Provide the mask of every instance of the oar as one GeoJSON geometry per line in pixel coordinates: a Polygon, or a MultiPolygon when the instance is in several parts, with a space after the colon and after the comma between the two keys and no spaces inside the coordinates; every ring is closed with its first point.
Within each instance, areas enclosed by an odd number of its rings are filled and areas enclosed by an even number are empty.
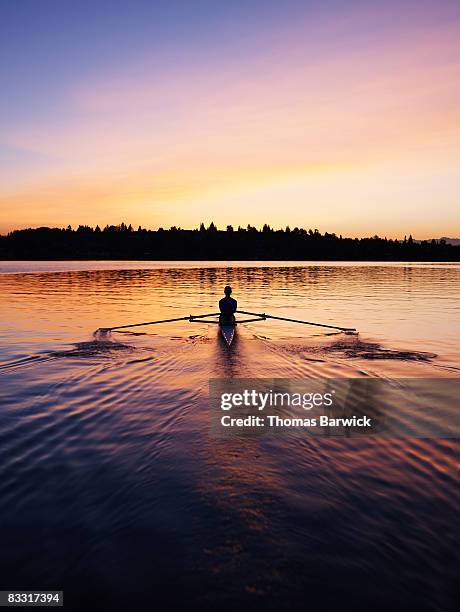
{"type": "Polygon", "coordinates": [[[149,325],[187,320],[190,321],[201,318],[211,316],[215,316],[221,313],[211,313],[209,314],[195,315],[191,315],[183,317],[161,320],[152,321],[140,323],[132,324],[128,324],[106,328],[99,328],[99,330],[104,332],[117,330],[119,329],[135,327],[149,325]]]}
{"type": "Polygon", "coordinates": [[[309,325],[335,329],[342,331],[356,332],[356,328],[347,328],[324,324],[289,318],[270,315],[264,313],[262,314],[245,311],[239,310],[237,312],[248,315],[260,317],[266,319],[274,319],[291,322],[305,324],[309,325]]]}

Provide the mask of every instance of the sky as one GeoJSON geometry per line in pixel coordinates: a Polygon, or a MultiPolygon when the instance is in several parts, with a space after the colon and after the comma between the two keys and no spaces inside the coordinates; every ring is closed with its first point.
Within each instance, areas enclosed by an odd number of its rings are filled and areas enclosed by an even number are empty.
{"type": "Polygon", "coordinates": [[[351,236],[378,235],[398,238],[411,234],[417,239],[460,235],[460,4],[457,0],[404,0],[240,1],[172,0],[161,2],[138,0],[0,0],[0,234],[23,227],[132,223],[150,228],[177,226],[191,228],[214,221],[218,225],[297,226],[351,236]]]}

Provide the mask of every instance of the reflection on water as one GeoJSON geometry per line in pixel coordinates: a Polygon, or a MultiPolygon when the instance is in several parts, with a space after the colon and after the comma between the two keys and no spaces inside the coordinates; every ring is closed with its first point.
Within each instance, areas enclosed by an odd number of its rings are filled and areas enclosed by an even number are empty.
{"type": "Polygon", "coordinates": [[[245,605],[266,610],[304,609],[307,601],[313,609],[454,610],[453,587],[458,574],[459,472],[457,440],[332,439],[291,436],[221,440],[209,437],[208,379],[227,377],[311,378],[316,377],[458,377],[460,364],[458,343],[460,272],[459,266],[326,264],[267,267],[146,268],[140,269],[45,272],[0,275],[0,379],[0,511],[2,588],[65,588],[67,607],[83,608],[98,593],[100,605],[127,605],[127,592],[134,602],[147,592],[154,602],[218,607],[245,605]],[[214,311],[225,284],[231,284],[240,306],[248,310],[359,328],[356,337],[271,320],[239,327],[231,349],[222,342],[215,327],[185,321],[92,337],[96,328],[214,311]]]}

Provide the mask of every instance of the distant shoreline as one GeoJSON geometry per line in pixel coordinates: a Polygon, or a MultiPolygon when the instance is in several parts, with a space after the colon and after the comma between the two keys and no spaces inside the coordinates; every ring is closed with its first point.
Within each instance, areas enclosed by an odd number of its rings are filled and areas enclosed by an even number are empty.
{"type": "Polygon", "coordinates": [[[0,261],[216,261],[331,261],[442,262],[460,262],[460,245],[449,243],[446,239],[418,241],[409,236],[401,240],[388,239],[377,236],[362,238],[349,238],[326,232],[322,234],[317,230],[299,228],[276,230],[266,224],[261,230],[249,225],[245,228],[228,226],[226,230],[219,230],[212,222],[206,229],[202,223],[199,229],[187,230],[175,227],[168,229],[148,230],[140,227],[136,230],[123,223],[117,226],[107,226],[103,229],[81,226],[76,229],[45,228],[18,230],[0,238],[0,261]]]}

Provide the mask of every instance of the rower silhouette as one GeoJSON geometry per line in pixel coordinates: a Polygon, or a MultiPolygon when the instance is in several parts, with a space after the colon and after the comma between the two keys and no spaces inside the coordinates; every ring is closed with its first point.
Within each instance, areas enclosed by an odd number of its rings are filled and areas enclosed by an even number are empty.
{"type": "Polygon", "coordinates": [[[231,297],[232,289],[230,286],[225,286],[224,291],[225,297],[219,301],[220,317],[220,322],[226,323],[235,321],[234,313],[236,312],[237,308],[237,301],[231,297]]]}

